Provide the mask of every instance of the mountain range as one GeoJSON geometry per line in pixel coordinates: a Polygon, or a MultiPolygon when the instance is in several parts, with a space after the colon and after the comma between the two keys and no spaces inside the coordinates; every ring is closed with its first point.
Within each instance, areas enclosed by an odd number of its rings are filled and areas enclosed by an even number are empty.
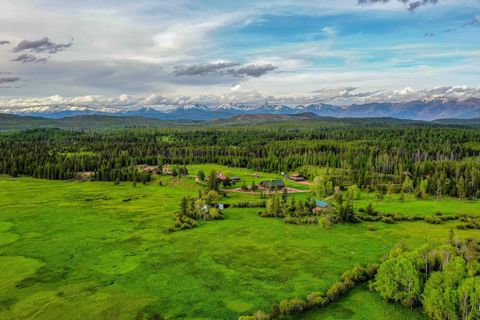
{"type": "Polygon", "coordinates": [[[309,113],[322,117],[353,118],[375,118],[384,117],[415,120],[430,121],[438,119],[471,119],[480,117],[480,98],[471,98],[462,100],[441,97],[437,98],[418,100],[409,102],[393,103],[388,102],[380,103],[355,104],[348,106],[338,106],[324,103],[292,106],[266,103],[258,106],[239,104],[226,104],[214,107],[197,104],[182,105],[168,110],[163,110],[149,106],[83,106],[55,105],[13,108],[0,106],[0,113],[56,119],[73,116],[98,115],[150,118],[164,120],[203,120],[224,119],[239,115],[257,115],[261,114],[278,115],[289,115],[309,113]]]}

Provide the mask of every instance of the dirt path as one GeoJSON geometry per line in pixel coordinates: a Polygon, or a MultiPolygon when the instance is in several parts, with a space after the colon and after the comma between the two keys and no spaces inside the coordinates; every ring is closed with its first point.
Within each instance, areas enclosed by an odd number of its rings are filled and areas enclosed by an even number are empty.
{"type": "MultiPolygon", "coordinates": [[[[240,188],[230,189],[221,188],[220,191],[227,192],[244,193],[246,194],[259,195],[262,193],[260,192],[244,191],[244,190],[240,188]]],[[[309,193],[312,191],[308,190],[303,190],[290,187],[286,187],[288,193],[309,193]]],[[[201,181],[198,177],[195,177],[195,182],[202,185],[206,185],[205,181],[201,181]]],[[[266,190],[265,190],[267,194],[270,191],[266,190]]]]}
{"type": "MultiPolygon", "coordinates": [[[[237,189],[221,189],[222,191],[231,192],[242,193],[255,195],[259,195],[262,193],[260,192],[244,191],[244,190],[240,188],[235,188],[237,189]]],[[[288,187],[286,188],[288,193],[309,193],[312,191],[308,190],[304,190],[288,187]]],[[[265,189],[266,193],[270,193],[270,191],[266,190],[265,189]]],[[[278,191],[281,192],[281,191],[282,190],[278,191]]]]}

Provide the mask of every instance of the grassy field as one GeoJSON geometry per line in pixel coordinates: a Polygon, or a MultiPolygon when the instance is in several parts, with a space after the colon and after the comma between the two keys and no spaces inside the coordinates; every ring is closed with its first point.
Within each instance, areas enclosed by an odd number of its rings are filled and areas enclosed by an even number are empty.
{"type": "Polygon", "coordinates": [[[407,194],[402,202],[398,194],[390,195],[386,195],[383,200],[378,200],[375,193],[362,193],[361,199],[356,201],[355,202],[355,208],[365,208],[370,202],[375,209],[381,212],[394,213],[399,212],[408,215],[430,215],[439,212],[450,215],[457,214],[480,215],[480,201],[466,200],[460,200],[456,198],[445,197],[438,200],[433,197],[426,199],[416,199],[413,195],[407,194]]]}
{"type": "MultiPolygon", "coordinates": [[[[101,182],[70,182],[0,177],[0,319],[148,319],[147,314],[158,314],[167,319],[233,319],[260,309],[269,309],[272,304],[288,297],[302,297],[313,291],[324,290],[344,272],[356,263],[375,262],[403,238],[412,248],[428,240],[443,241],[454,222],[434,226],[423,222],[387,224],[375,224],[377,231],[368,231],[366,223],[354,225],[339,225],[329,231],[316,226],[288,225],[277,219],[258,218],[255,209],[226,209],[224,220],[203,223],[193,230],[170,233],[166,232],[173,222],[172,215],[184,195],[196,195],[200,186],[191,179],[174,179],[162,177],[163,187],[155,181],[147,185],[124,183],[118,186],[101,182]]],[[[360,290],[352,293],[345,299],[319,313],[307,314],[305,320],[329,314],[332,320],[340,308],[347,306],[362,320],[367,311],[361,311],[366,301],[371,311],[371,319],[384,319],[386,307],[377,296],[360,290]]],[[[247,198],[258,199],[258,196],[230,193],[225,202],[234,202],[247,198]]],[[[253,173],[242,169],[229,169],[228,173],[246,178],[253,173]]],[[[412,315],[399,309],[399,319],[411,319],[412,315]]],[[[472,236],[476,231],[457,231],[460,236],[472,236]]],[[[200,167],[191,166],[190,175],[200,167]]],[[[211,169],[206,166],[202,166],[205,173],[211,169]]]]}
{"type": "Polygon", "coordinates": [[[241,178],[241,181],[234,186],[236,188],[241,187],[244,181],[248,187],[250,186],[253,180],[257,184],[264,180],[281,179],[283,180],[286,186],[302,190],[310,190],[310,187],[307,185],[296,183],[287,179],[283,179],[283,178],[280,174],[270,173],[257,172],[248,169],[240,168],[234,168],[212,164],[203,164],[201,165],[194,165],[188,166],[190,175],[194,175],[196,176],[199,170],[203,170],[207,177],[211,170],[215,170],[217,172],[221,172],[225,174],[230,177],[237,176],[241,178]],[[254,176],[254,173],[256,173],[260,176],[258,178],[254,176]]]}
{"type": "Polygon", "coordinates": [[[306,320],[364,320],[377,319],[400,320],[408,319],[411,320],[426,320],[427,318],[424,314],[416,310],[411,310],[400,305],[391,303],[386,303],[378,294],[370,292],[366,286],[355,288],[342,299],[320,310],[311,311],[297,319],[306,320]]]}

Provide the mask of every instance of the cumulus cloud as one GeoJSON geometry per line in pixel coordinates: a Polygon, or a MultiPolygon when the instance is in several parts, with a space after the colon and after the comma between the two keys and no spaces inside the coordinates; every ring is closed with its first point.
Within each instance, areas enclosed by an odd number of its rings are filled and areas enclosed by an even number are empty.
{"type": "Polygon", "coordinates": [[[266,96],[254,91],[242,91],[240,87],[224,94],[209,94],[193,96],[165,96],[161,94],[153,94],[142,97],[136,97],[125,94],[113,97],[94,95],[90,95],[74,97],[65,97],[57,95],[41,98],[0,98],[0,110],[25,107],[58,105],[95,106],[99,107],[108,106],[115,106],[119,107],[137,105],[152,106],[162,109],[172,108],[176,106],[195,103],[211,106],[217,106],[224,104],[260,105],[266,102],[273,104],[282,104],[291,106],[324,103],[339,105],[391,102],[408,102],[426,99],[427,100],[442,98],[465,100],[471,98],[480,98],[480,87],[456,86],[441,86],[432,88],[418,90],[410,87],[394,90],[362,91],[355,87],[323,88],[305,95],[266,96]]]}
{"type": "Polygon", "coordinates": [[[251,77],[258,78],[278,68],[270,64],[244,64],[244,65],[234,62],[219,62],[217,63],[198,64],[189,66],[176,66],[172,74],[176,76],[203,76],[212,75],[223,76],[240,77],[238,78],[247,77],[251,77]]]}
{"type": "Polygon", "coordinates": [[[26,53],[18,55],[16,58],[15,58],[10,61],[12,61],[24,63],[46,63],[48,59],[44,58],[39,58],[32,54],[26,53]]]}
{"type": "Polygon", "coordinates": [[[11,83],[19,81],[21,79],[18,77],[0,77],[0,85],[3,84],[7,83],[11,83]]]}
{"type": "MultiPolygon", "coordinates": [[[[437,4],[439,0],[397,0],[407,5],[409,12],[413,12],[420,7],[431,4],[437,4]]],[[[386,3],[390,2],[390,0],[358,0],[358,4],[364,5],[367,4],[386,3]]]]}
{"type": "Polygon", "coordinates": [[[47,36],[38,40],[31,41],[27,40],[24,40],[17,44],[12,50],[14,52],[29,51],[37,53],[43,53],[54,54],[64,50],[72,46],[73,42],[65,43],[55,43],[51,41],[47,36]]]}

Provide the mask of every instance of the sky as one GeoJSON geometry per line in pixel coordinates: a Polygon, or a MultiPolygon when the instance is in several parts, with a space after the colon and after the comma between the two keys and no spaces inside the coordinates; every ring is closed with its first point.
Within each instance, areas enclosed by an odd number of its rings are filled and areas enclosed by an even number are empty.
{"type": "Polygon", "coordinates": [[[389,101],[395,102],[442,96],[458,98],[480,97],[480,0],[280,0],[272,1],[178,0],[172,1],[128,0],[0,0],[0,106],[14,107],[55,104],[102,105],[150,105],[162,107],[192,103],[215,105],[231,103],[245,104],[278,103],[293,105],[325,102],[343,104],[389,101]]]}

